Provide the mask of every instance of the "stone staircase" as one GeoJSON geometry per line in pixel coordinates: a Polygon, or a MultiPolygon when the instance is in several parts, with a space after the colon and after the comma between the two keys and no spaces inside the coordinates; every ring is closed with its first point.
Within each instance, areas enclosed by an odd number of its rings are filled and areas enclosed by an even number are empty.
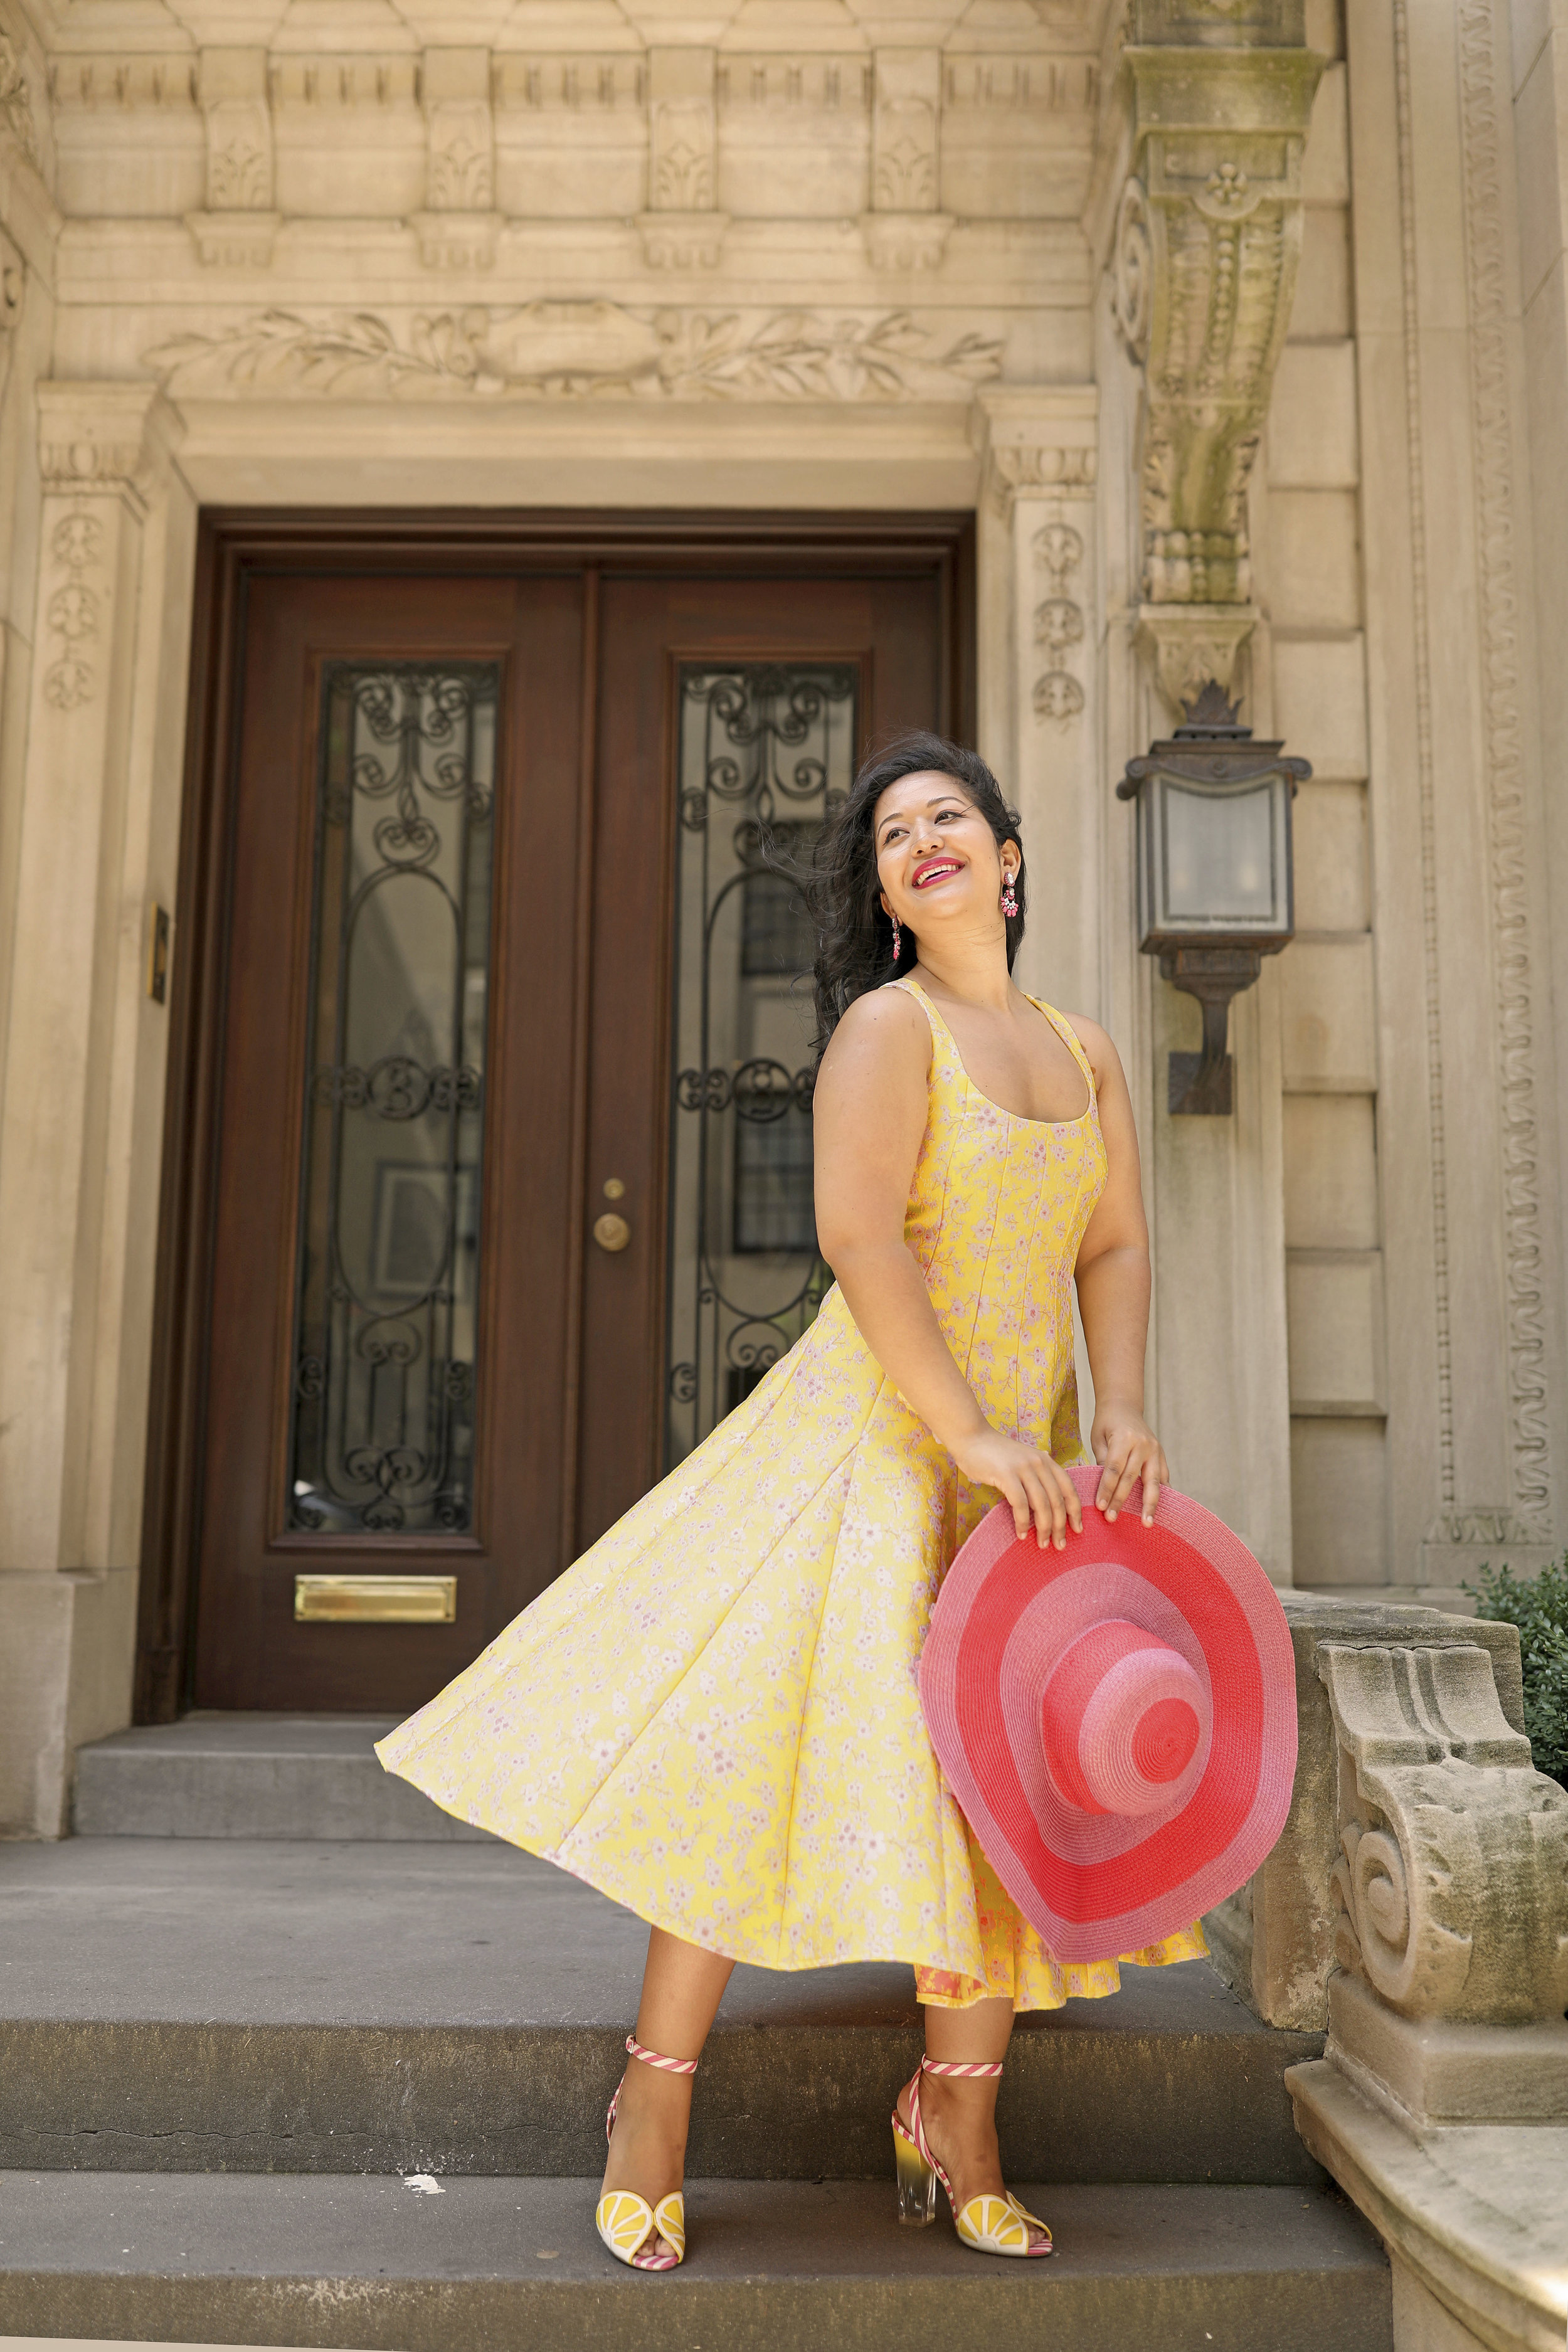
{"type": "Polygon", "coordinates": [[[1022,2021],[998,2109],[1005,2166],[1052,2222],[1060,2252],[1049,2264],[989,2263],[961,2250],[947,2222],[917,2233],[896,2224],[886,2111],[921,2046],[909,1971],[882,1966],[790,1975],[738,1969],[705,2057],[690,2149],[689,2263],[668,2280],[638,2277],[609,2261],[592,2231],[605,2104],[622,2066],[647,1931],[589,1888],[496,1841],[453,1837],[365,1764],[371,1727],[195,1720],[172,1731],[127,1734],[83,1755],[76,1839],[0,1850],[0,2335],[500,2352],[571,2347],[937,2352],[999,2328],[1020,2351],[1388,2352],[1390,2276],[1379,2242],[1310,2160],[1293,2129],[1283,2070],[1319,2051],[1319,2037],[1264,2028],[1203,1965],[1126,1974],[1122,1995],[1022,2021]]]}

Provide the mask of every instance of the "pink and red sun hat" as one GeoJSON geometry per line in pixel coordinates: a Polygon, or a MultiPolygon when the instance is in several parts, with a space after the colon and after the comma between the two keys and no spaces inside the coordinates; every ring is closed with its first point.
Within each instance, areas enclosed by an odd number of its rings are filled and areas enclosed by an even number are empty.
{"type": "Polygon", "coordinates": [[[1186,1926],[1243,1884],[1271,1850],[1289,1813],[1298,1748],[1294,1656],[1283,1610],[1264,1571],[1241,1540],[1205,1507],[1167,1486],[1147,1529],[1135,1505],[1110,1523],[1092,1504],[1101,1473],[1088,1465],[1070,1470],[1083,1509],[1084,1529],[1060,1553],[1016,1536],[1010,1505],[996,1506],[956,1555],[935,1604],[920,1668],[921,1696],[933,1746],[959,1803],[1008,1894],[1060,1960],[1086,1962],[1139,1951],[1186,1926]]]}

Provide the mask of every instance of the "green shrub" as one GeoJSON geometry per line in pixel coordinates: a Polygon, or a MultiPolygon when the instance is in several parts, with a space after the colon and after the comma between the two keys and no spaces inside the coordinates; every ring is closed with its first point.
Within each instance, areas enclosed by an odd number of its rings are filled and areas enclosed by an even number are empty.
{"type": "Polygon", "coordinates": [[[1462,1588],[1477,1601],[1477,1614],[1479,1619],[1512,1623],[1520,1633],[1524,1699],[1524,1726],[1537,1769],[1568,1788],[1568,1555],[1546,1568],[1535,1579],[1515,1580],[1507,1565],[1497,1571],[1483,1564],[1479,1590],[1467,1584],[1462,1588]]]}

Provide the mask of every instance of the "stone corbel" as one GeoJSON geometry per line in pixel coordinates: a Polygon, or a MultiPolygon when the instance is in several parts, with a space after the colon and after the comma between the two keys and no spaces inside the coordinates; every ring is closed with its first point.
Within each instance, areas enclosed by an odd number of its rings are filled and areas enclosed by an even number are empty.
{"type": "Polygon", "coordinates": [[[269,264],[280,216],[274,208],[275,183],[272,121],[268,89],[266,52],[259,48],[212,48],[200,53],[196,89],[205,125],[205,209],[186,215],[186,222],[204,266],[261,268],[269,264]]]}
{"type": "Polygon", "coordinates": [[[670,269],[713,268],[720,261],[729,217],[715,208],[717,176],[717,121],[713,50],[658,46],[648,52],[649,131],[647,209],[637,217],[646,262],[649,268],[670,269]]]}
{"type": "Polygon", "coordinates": [[[1113,317],[1146,382],[1142,488],[1145,642],[1153,648],[1162,691],[1179,709],[1195,660],[1213,653],[1228,667],[1208,672],[1227,685],[1236,650],[1254,623],[1245,494],[1293,299],[1301,235],[1301,164],[1313,94],[1325,60],[1300,45],[1299,13],[1288,0],[1269,0],[1220,24],[1200,0],[1133,0],[1131,43],[1123,54],[1133,98],[1133,171],[1121,195],[1110,268],[1113,317]],[[1164,624],[1170,607],[1185,608],[1200,625],[1184,636],[1164,624]]]}
{"type": "Polygon", "coordinates": [[[487,269],[493,266],[501,217],[495,206],[495,140],[489,52],[479,47],[436,47],[425,51],[421,84],[427,134],[426,208],[411,217],[425,267],[442,270],[487,269]]]}
{"type": "Polygon", "coordinates": [[[930,271],[940,268],[954,217],[939,210],[940,183],[941,56],[936,49],[888,48],[876,54],[872,131],[872,206],[860,219],[865,255],[874,268],[905,274],[930,271]]]}

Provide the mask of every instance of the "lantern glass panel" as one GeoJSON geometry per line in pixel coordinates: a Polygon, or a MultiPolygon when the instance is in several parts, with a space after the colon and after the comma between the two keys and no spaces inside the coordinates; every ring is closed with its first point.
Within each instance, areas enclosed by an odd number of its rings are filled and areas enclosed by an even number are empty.
{"type": "Polygon", "coordinates": [[[1213,927],[1275,928],[1286,918],[1279,779],[1273,776],[1240,792],[1196,788],[1164,775],[1156,785],[1157,897],[1161,929],[1175,929],[1213,927]]]}

